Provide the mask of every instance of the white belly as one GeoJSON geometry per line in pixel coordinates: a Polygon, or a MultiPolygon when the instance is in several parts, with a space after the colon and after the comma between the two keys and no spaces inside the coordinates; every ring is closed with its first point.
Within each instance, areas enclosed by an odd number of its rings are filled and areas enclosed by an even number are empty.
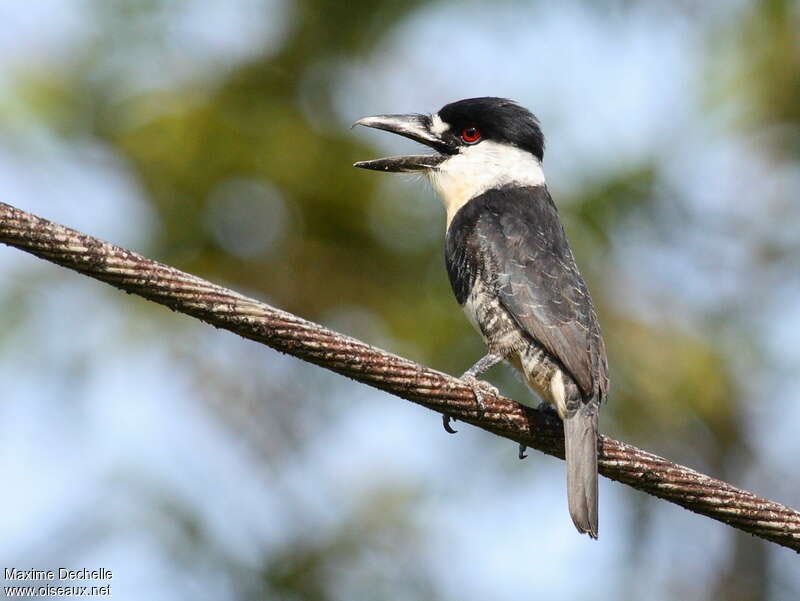
{"type": "Polygon", "coordinates": [[[469,321],[482,337],[490,352],[502,356],[522,374],[529,388],[542,399],[552,404],[563,419],[566,410],[564,375],[556,363],[552,361],[542,347],[534,343],[520,330],[518,325],[502,306],[493,294],[488,293],[479,278],[462,307],[469,321]]]}

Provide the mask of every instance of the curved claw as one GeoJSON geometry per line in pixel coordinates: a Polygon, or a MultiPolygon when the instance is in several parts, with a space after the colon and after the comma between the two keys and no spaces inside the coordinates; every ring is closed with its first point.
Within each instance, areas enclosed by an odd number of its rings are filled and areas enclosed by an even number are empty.
{"type": "Polygon", "coordinates": [[[519,446],[518,454],[518,458],[521,460],[525,459],[528,455],[525,452],[527,448],[525,444],[520,443],[519,446]]]}
{"type": "Polygon", "coordinates": [[[447,415],[443,415],[442,418],[443,426],[446,432],[453,434],[459,432],[450,426],[451,419],[455,419],[447,415]]]}

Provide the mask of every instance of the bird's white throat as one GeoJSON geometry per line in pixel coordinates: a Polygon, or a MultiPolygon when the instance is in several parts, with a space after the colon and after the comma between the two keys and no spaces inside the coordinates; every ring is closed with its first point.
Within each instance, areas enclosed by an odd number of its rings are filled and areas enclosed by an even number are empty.
{"type": "Polygon", "coordinates": [[[447,213],[447,224],[448,228],[458,210],[473,198],[491,189],[507,185],[528,186],[537,186],[545,183],[541,162],[530,153],[513,146],[486,140],[472,146],[464,148],[435,168],[428,170],[427,174],[444,205],[447,213]]]}

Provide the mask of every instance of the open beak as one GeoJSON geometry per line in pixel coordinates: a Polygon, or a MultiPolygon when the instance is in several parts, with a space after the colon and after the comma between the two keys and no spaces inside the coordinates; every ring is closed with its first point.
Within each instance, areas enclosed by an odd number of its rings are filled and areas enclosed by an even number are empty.
{"type": "Polygon", "coordinates": [[[367,161],[361,161],[354,164],[355,167],[374,170],[392,172],[417,172],[435,168],[447,158],[456,152],[454,148],[431,131],[431,118],[425,115],[411,114],[413,115],[379,115],[363,118],[355,122],[352,126],[360,125],[392,132],[424,144],[436,150],[440,154],[390,157],[367,161]]]}

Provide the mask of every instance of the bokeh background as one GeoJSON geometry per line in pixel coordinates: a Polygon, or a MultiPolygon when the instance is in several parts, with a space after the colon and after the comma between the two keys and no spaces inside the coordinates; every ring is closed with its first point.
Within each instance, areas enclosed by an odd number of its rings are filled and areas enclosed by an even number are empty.
{"type": "MultiPolygon", "coordinates": [[[[350,168],[354,161],[415,148],[411,142],[378,132],[348,129],[359,116],[385,112],[430,112],[455,99],[480,95],[511,96],[539,115],[548,141],[544,168],[597,306],[610,354],[612,393],[601,419],[602,431],[790,505],[800,506],[800,268],[800,3],[788,1],[690,3],[331,0],[37,0],[0,3],[0,199],[158,259],[451,373],[462,373],[484,350],[451,296],[442,259],[443,211],[426,183],[408,176],[389,177],[350,168]]],[[[0,568],[102,567],[113,570],[112,592],[117,599],[426,600],[797,600],[800,596],[798,555],[606,480],[601,481],[600,542],[576,535],[566,512],[562,462],[533,453],[520,463],[514,444],[463,425],[457,437],[444,434],[437,415],[4,247],[0,251],[0,568]]],[[[488,378],[519,400],[531,397],[502,366],[488,378]]]]}

